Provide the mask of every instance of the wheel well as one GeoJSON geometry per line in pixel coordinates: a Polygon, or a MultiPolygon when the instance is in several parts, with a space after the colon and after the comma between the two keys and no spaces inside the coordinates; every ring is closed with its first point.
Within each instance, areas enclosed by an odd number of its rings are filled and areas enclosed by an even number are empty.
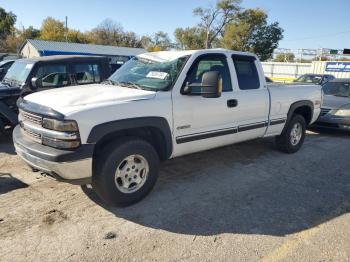
{"type": "Polygon", "coordinates": [[[308,126],[308,124],[310,124],[312,117],[312,109],[308,106],[304,105],[306,106],[301,106],[295,109],[293,113],[294,114],[298,114],[303,116],[308,126]]]}
{"type": "Polygon", "coordinates": [[[164,160],[168,159],[166,144],[165,138],[161,130],[155,127],[141,127],[139,128],[134,128],[122,130],[110,133],[106,135],[101,139],[97,143],[95,147],[93,157],[99,154],[104,148],[107,145],[111,142],[119,138],[128,136],[129,137],[136,137],[144,140],[150,143],[154,147],[157,152],[159,156],[160,160],[164,160]]]}

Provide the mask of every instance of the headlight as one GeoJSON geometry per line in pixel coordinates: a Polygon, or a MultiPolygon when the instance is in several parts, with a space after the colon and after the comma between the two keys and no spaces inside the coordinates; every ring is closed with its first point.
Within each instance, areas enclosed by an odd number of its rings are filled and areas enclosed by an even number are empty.
{"type": "Polygon", "coordinates": [[[78,126],[76,122],[72,120],[59,120],[47,118],[43,118],[42,125],[44,128],[57,131],[70,132],[74,132],[78,131],[78,126]]]}
{"type": "Polygon", "coordinates": [[[350,116],[350,108],[346,108],[344,109],[340,109],[336,111],[334,115],[339,116],[350,116]]]}
{"type": "Polygon", "coordinates": [[[42,137],[42,144],[56,148],[61,149],[71,149],[76,148],[80,146],[80,141],[79,132],[78,126],[76,122],[72,120],[59,120],[47,118],[43,118],[42,123],[42,127],[49,130],[47,132],[43,132],[42,137]]]}

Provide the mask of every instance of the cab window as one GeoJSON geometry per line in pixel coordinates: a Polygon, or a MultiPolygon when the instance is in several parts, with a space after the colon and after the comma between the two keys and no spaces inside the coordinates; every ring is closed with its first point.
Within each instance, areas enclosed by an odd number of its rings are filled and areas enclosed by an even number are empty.
{"type": "Polygon", "coordinates": [[[70,84],[69,77],[67,73],[67,69],[66,65],[55,64],[53,65],[43,65],[39,66],[39,67],[34,77],[35,77],[41,80],[41,83],[42,87],[59,87],[66,86],[70,84]]]}
{"type": "Polygon", "coordinates": [[[196,61],[190,70],[187,78],[185,83],[196,84],[200,84],[202,81],[202,77],[204,73],[211,71],[218,71],[220,75],[222,82],[222,92],[232,91],[232,88],[230,74],[225,55],[209,55],[200,58],[196,61]]]}
{"type": "Polygon", "coordinates": [[[39,66],[39,67],[35,75],[35,77],[40,78],[42,78],[47,75],[53,73],[65,73],[67,72],[67,68],[66,65],[62,65],[56,64],[58,65],[54,64],[56,65],[43,65],[39,66]]]}
{"type": "Polygon", "coordinates": [[[81,63],[79,64],[73,64],[73,73],[75,74],[77,83],[79,84],[83,84],[98,83],[101,81],[100,72],[100,65],[96,64],[85,63],[81,63]]]}
{"type": "Polygon", "coordinates": [[[255,57],[246,56],[234,55],[232,57],[236,72],[238,81],[239,87],[242,90],[259,89],[260,85],[259,77],[257,69],[255,63],[255,57]]]}

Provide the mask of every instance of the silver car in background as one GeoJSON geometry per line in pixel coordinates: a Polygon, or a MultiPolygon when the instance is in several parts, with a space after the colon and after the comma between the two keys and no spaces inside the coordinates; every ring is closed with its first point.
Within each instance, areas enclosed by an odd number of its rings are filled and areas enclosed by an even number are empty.
{"type": "Polygon", "coordinates": [[[324,99],[322,107],[320,116],[314,125],[315,126],[331,128],[340,129],[350,131],[350,78],[344,79],[338,78],[326,83],[322,86],[324,93],[324,99]]]}

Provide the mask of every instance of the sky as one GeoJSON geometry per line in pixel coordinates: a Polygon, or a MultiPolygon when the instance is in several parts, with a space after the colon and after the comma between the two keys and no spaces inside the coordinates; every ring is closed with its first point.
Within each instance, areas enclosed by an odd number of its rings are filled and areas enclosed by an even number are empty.
{"type": "MultiPolygon", "coordinates": [[[[216,0],[96,0],[0,0],[0,6],[7,11],[11,11],[17,15],[17,24],[19,28],[33,26],[39,29],[44,18],[50,16],[63,21],[68,15],[68,27],[85,31],[93,28],[106,18],[110,18],[121,24],[126,31],[133,31],[139,35],[150,34],[159,31],[166,31],[172,39],[175,28],[192,26],[198,24],[198,17],[193,17],[192,10],[197,7],[209,7],[215,4],[216,0]]],[[[269,22],[279,22],[284,31],[284,39],[280,42],[279,47],[292,49],[307,48],[313,49],[322,48],[330,48],[335,49],[350,48],[350,0],[262,0],[258,1],[250,0],[243,0],[242,7],[247,8],[261,8],[267,12],[269,17],[269,22]]]]}

